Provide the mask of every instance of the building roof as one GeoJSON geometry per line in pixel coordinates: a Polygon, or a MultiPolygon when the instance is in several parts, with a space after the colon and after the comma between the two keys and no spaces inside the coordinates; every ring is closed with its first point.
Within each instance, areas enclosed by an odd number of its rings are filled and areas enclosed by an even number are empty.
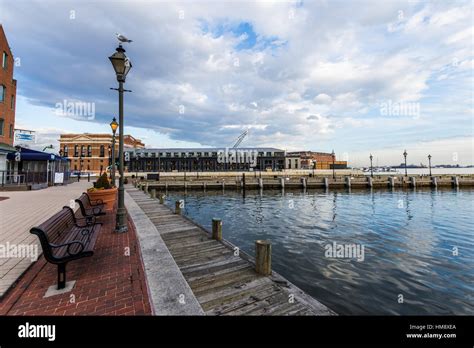
{"type": "Polygon", "coordinates": [[[250,151],[255,150],[261,152],[284,152],[284,150],[279,149],[275,148],[265,147],[260,148],[258,147],[252,148],[242,147],[236,148],[217,147],[213,148],[147,148],[137,149],[137,151],[144,152],[201,152],[213,152],[222,151],[226,149],[231,150],[241,150],[250,151]]]}
{"type": "Polygon", "coordinates": [[[9,160],[15,160],[16,153],[18,149],[21,154],[21,161],[47,161],[51,160],[60,161],[68,161],[68,158],[53,154],[45,152],[30,149],[22,147],[19,147],[14,149],[15,152],[12,152],[8,153],[7,158],[9,160]]]}

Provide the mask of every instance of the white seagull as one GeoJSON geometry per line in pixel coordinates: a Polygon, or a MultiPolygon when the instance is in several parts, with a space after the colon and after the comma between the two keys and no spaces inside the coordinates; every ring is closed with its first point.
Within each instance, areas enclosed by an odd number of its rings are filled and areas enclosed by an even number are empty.
{"type": "Polygon", "coordinates": [[[117,39],[121,42],[125,42],[129,43],[133,41],[131,40],[130,40],[124,36],[118,33],[116,33],[117,39]]]}

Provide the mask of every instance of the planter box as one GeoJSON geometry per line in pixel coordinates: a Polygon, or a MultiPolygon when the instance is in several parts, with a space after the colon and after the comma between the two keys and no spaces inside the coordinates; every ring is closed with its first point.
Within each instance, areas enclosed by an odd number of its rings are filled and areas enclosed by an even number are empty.
{"type": "Polygon", "coordinates": [[[89,198],[90,196],[91,201],[100,200],[98,199],[102,200],[105,205],[105,208],[107,212],[113,211],[117,197],[117,188],[113,188],[111,189],[98,190],[96,191],[88,192],[89,198]]]}

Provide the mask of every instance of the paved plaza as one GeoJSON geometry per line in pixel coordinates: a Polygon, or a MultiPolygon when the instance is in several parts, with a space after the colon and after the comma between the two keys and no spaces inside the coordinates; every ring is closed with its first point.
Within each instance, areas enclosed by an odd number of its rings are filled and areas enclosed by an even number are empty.
{"type": "MultiPolygon", "coordinates": [[[[35,226],[40,224],[73,200],[88,188],[92,186],[92,182],[82,181],[63,186],[57,186],[35,191],[28,191],[0,192],[0,197],[5,199],[0,199],[0,244],[4,250],[8,247],[10,250],[15,247],[22,246],[33,246],[41,255],[41,248],[37,236],[30,234],[30,229],[35,226]]],[[[31,257],[5,257],[6,255],[0,255],[0,299],[10,287],[32,263],[31,257]]]]}

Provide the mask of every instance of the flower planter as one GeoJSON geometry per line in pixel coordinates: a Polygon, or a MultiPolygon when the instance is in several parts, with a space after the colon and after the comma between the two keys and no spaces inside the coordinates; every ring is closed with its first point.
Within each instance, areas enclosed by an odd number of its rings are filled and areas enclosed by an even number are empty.
{"type": "Polygon", "coordinates": [[[117,189],[116,187],[109,189],[94,190],[89,192],[88,193],[88,194],[93,204],[95,200],[102,200],[102,201],[105,205],[105,210],[108,212],[112,211],[114,208],[117,197],[117,189]]]}

